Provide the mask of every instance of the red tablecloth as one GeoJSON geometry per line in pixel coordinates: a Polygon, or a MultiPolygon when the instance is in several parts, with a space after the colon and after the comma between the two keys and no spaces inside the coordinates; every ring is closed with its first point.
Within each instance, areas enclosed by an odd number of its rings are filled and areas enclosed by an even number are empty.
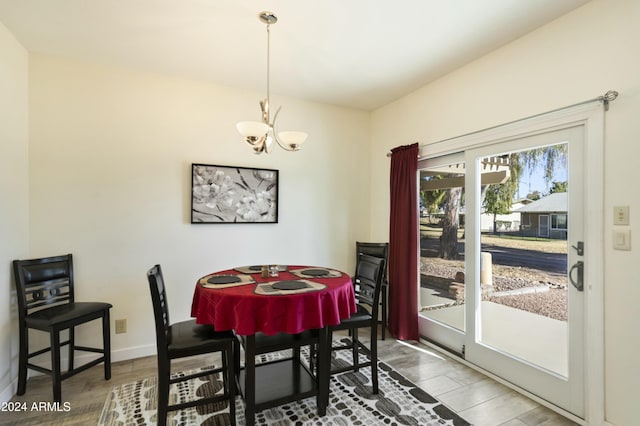
{"type": "MultiPolygon", "coordinates": [[[[233,330],[240,335],[250,335],[260,332],[270,335],[282,332],[293,334],[309,329],[316,329],[331,325],[338,325],[342,319],[349,318],[356,310],[354,291],[350,276],[341,272],[341,276],[333,278],[304,278],[307,280],[323,284],[327,287],[321,290],[289,295],[261,295],[253,293],[257,284],[249,284],[226,288],[206,288],[196,283],[192,305],[191,316],[195,317],[197,324],[213,324],[218,331],[233,330]]],[[[288,270],[280,272],[278,277],[262,278],[260,272],[250,275],[257,283],[285,280],[299,280],[300,278],[288,271],[311,267],[307,266],[288,266],[288,270]]],[[[231,269],[215,273],[218,274],[241,274],[237,270],[231,269]]]]}

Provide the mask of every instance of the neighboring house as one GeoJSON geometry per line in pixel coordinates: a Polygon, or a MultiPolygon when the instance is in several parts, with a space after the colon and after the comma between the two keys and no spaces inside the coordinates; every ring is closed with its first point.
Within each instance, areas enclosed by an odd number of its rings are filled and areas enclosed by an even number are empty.
{"type": "MultiPolygon", "coordinates": [[[[522,199],[512,204],[510,213],[497,215],[495,219],[497,229],[496,232],[512,232],[520,229],[521,221],[521,215],[519,211],[520,208],[533,202],[532,200],[526,199],[522,199]]],[[[483,212],[481,215],[481,232],[494,232],[494,216],[490,213],[483,212]]]]}
{"type": "Polygon", "coordinates": [[[567,239],[567,192],[562,193],[554,193],[535,201],[516,210],[521,216],[520,231],[523,236],[541,237],[559,239],[567,239]]]}

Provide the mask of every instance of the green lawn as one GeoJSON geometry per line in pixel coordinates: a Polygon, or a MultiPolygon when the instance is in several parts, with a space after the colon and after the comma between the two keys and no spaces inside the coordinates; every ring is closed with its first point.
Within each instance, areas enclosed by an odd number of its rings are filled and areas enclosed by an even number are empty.
{"type": "MultiPolygon", "coordinates": [[[[563,240],[521,236],[514,233],[507,234],[507,233],[498,234],[482,233],[481,244],[488,244],[505,247],[510,247],[554,253],[567,253],[567,241],[563,240]]],[[[424,223],[421,219],[420,228],[420,238],[439,239],[442,232],[442,228],[432,224],[424,223]]],[[[464,229],[458,229],[458,241],[464,243],[464,229]]]]}

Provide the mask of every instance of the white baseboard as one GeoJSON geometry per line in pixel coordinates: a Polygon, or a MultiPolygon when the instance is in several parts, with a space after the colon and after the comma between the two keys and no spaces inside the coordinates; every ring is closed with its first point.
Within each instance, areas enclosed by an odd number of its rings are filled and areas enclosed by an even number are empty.
{"type": "Polygon", "coordinates": [[[146,345],[127,348],[111,351],[112,362],[116,362],[123,361],[140,358],[148,356],[155,356],[157,352],[157,349],[155,344],[151,345],[146,345]]]}
{"type": "MultiPolygon", "coordinates": [[[[115,350],[111,350],[111,363],[151,356],[155,356],[157,351],[155,345],[140,346],[115,350]]],[[[0,403],[9,402],[17,392],[17,378],[10,382],[8,386],[0,392],[0,403]]],[[[97,358],[100,355],[86,352],[83,352],[77,355],[74,362],[78,366],[97,358]]],[[[43,374],[33,370],[28,370],[28,378],[43,374]]],[[[50,369],[51,364],[50,360],[37,364],[50,369]]],[[[68,356],[61,359],[61,366],[66,366],[68,361],[68,356]]],[[[93,368],[100,368],[101,364],[93,368]]]]}
{"type": "Polygon", "coordinates": [[[15,394],[17,390],[17,378],[15,381],[11,381],[7,387],[0,392],[0,403],[5,403],[11,400],[15,394]]]}

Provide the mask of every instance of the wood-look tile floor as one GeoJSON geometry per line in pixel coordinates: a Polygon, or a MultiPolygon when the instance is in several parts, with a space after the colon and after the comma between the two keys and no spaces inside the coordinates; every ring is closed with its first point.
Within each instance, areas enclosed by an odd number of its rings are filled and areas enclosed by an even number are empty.
{"type": "MultiPolygon", "coordinates": [[[[478,426],[527,426],[540,425],[555,426],[574,425],[576,424],[499,383],[422,344],[408,344],[395,341],[387,336],[386,340],[379,340],[379,359],[387,363],[470,422],[478,426]]],[[[29,409],[25,412],[0,412],[0,425],[96,425],[111,387],[156,375],[156,357],[146,357],[137,359],[112,363],[112,379],[105,382],[103,366],[96,366],[63,382],[62,387],[63,401],[69,401],[70,407],[69,412],[31,411],[32,403],[52,401],[51,379],[47,376],[39,376],[28,380],[26,395],[13,397],[12,402],[26,402],[29,409]]],[[[219,361],[216,357],[195,357],[174,362],[173,371],[188,369],[219,361]]]]}

